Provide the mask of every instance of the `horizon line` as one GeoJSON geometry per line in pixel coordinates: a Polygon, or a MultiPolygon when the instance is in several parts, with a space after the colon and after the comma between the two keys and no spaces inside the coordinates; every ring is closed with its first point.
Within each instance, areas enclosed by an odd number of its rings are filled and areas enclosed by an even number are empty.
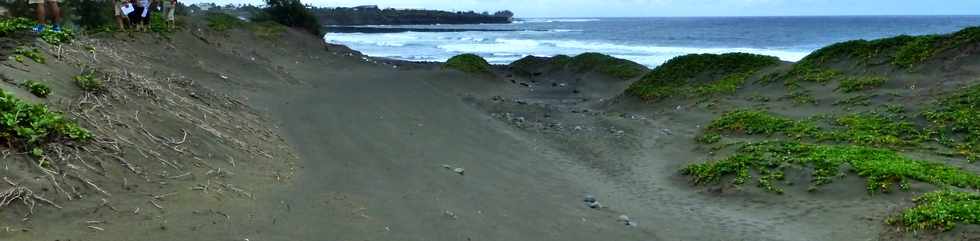
{"type": "Polygon", "coordinates": [[[532,19],[541,18],[564,19],[589,18],[726,18],[749,17],[980,17],[980,14],[863,14],[820,15],[815,14],[813,15],[688,15],[666,16],[569,16],[549,17],[545,16],[523,17],[519,17],[515,16],[514,19],[532,19]]]}

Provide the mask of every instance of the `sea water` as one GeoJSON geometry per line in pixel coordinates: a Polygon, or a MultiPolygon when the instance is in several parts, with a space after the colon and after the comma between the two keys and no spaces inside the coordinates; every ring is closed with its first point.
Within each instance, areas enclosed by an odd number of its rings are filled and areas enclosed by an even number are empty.
{"type": "Polygon", "coordinates": [[[505,64],[529,55],[539,56],[574,55],[586,52],[599,52],[631,60],[652,67],[656,66],[676,56],[694,53],[711,53],[744,52],[776,56],[785,61],[798,61],[816,49],[837,42],[858,39],[874,39],[905,34],[912,35],[950,33],[966,27],[980,25],[980,16],[836,16],[832,17],[695,17],[673,18],[595,18],[519,19],[511,24],[385,26],[359,26],[353,31],[340,27],[329,27],[324,39],[331,43],[343,44],[370,56],[417,61],[443,61],[460,53],[475,53],[496,64],[505,64]]]}

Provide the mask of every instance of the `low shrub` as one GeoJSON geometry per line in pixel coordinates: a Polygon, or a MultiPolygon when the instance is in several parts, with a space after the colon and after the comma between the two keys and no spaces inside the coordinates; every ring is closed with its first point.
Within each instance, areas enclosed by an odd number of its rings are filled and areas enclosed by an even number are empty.
{"type": "Polygon", "coordinates": [[[451,58],[445,63],[445,67],[458,70],[466,73],[487,74],[491,73],[491,66],[486,60],[479,56],[474,54],[461,54],[451,58]]]}
{"type": "Polygon", "coordinates": [[[269,20],[277,22],[285,26],[290,27],[300,28],[318,37],[322,37],[322,26],[319,22],[319,19],[299,0],[266,0],[266,7],[263,14],[256,15],[255,21],[262,21],[269,20]]]}

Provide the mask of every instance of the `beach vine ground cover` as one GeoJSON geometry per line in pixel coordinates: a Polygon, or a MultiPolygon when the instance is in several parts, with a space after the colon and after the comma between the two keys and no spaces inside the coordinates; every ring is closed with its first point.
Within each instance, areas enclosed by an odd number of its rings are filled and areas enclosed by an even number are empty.
{"type": "Polygon", "coordinates": [[[0,91],[0,140],[9,145],[30,149],[37,157],[41,144],[60,140],[83,141],[93,138],[89,131],[79,126],[74,122],[66,119],[59,113],[51,111],[43,104],[30,104],[4,91],[0,91]]]}
{"type": "Polygon", "coordinates": [[[726,54],[694,54],[677,57],[656,68],[628,88],[625,92],[645,100],[656,100],[674,96],[707,95],[729,93],[733,92],[751,76],[761,69],[776,65],[780,62],[776,57],[744,53],[730,53],[726,54]]]}
{"type": "Polygon", "coordinates": [[[912,230],[931,229],[935,229],[947,231],[956,227],[958,223],[969,224],[980,224],[980,195],[975,193],[949,190],[942,190],[928,193],[916,198],[914,201],[916,205],[903,211],[898,215],[887,220],[888,223],[895,225],[902,225],[912,230]]]}
{"type": "Polygon", "coordinates": [[[594,69],[601,73],[622,79],[631,79],[642,75],[649,71],[645,66],[628,60],[620,59],[608,55],[597,53],[584,53],[571,58],[567,61],[568,67],[578,70],[585,70],[594,69]]]}
{"type": "Polygon", "coordinates": [[[690,165],[682,169],[682,173],[691,176],[696,184],[717,183],[725,176],[734,176],[732,184],[741,185],[754,178],[752,173],[758,173],[757,182],[759,187],[774,193],[782,193],[783,189],[776,183],[785,180],[785,171],[792,169],[812,169],[810,190],[816,190],[819,186],[831,183],[837,177],[845,175],[845,167],[867,180],[867,191],[872,192],[889,192],[893,186],[898,185],[902,190],[907,189],[910,179],[938,185],[947,185],[966,188],[980,188],[980,175],[944,164],[907,158],[891,150],[872,148],[854,145],[840,145],[808,144],[791,141],[766,141],[742,146],[730,157],[715,161],[690,165]]]}

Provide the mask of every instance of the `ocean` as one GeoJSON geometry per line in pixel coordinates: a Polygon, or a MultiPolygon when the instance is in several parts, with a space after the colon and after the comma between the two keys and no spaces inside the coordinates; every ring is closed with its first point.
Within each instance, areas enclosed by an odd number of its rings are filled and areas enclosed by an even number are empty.
{"type": "Polygon", "coordinates": [[[776,56],[785,61],[798,61],[813,51],[829,44],[856,39],[873,39],[906,34],[911,35],[932,34],[953,32],[966,27],[980,25],[980,16],[837,16],[833,17],[689,17],[667,18],[582,18],[520,19],[511,24],[385,26],[329,27],[324,39],[328,42],[346,45],[367,55],[414,61],[443,61],[460,53],[475,53],[495,64],[506,64],[528,55],[542,56],[573,55],[585,52],[599,52],[634,61],[652,67],[656,66],[676,56],[694,53],[711,53],[744,52],[776,56]]]}

